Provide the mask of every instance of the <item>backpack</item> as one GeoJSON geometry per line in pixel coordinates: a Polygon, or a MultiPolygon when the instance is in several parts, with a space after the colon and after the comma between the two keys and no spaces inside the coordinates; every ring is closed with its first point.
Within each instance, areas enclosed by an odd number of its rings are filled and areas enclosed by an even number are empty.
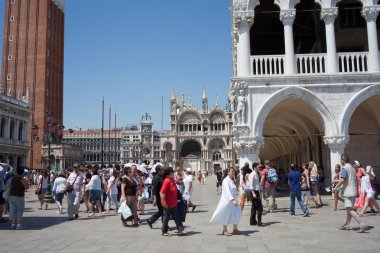
{"type": "Polygon", "coordinates": [[[272,169],[269,169],[267,176],[267,178],[266,178],[269,183],[273,184],[277,182],[278,181],[278,177],[277,173],[275,169],[271,168],[272,169]]]}

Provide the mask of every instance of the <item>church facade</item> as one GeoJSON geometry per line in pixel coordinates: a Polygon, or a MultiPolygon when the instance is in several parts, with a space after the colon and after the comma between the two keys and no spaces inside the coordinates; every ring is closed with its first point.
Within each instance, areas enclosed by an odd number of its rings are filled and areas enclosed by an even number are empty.
{"type": "Polygon", "coordinates": [[[271,160],[276,167],[287,169],[291,163],[301,164],[312,160],[324,168],[327,178],[332,175],[335,165],[340,163],[340,156],[345,152],[352,160],[358,160],[364,165],[371,165],[376,169],[380,169],[380,111],[380,72],[378,38],[378,14],[380,7],[377,0],[360,1],[318,0],[272,0],[268,1],[250,0],[231,0],[234,75],[231,81],[229,95],[231,109],[234,113],[234,144],[240,164],[266,159],[271,160]]]}
{"type": "Polygon", "coordinates": [[[235,155],[233,151],[232,118],[232,111],[221,107],[217,99],[216,105],[211,108],[208,107],[208,100],[205,89],[203,89],[202,102],[202,106],[201,111],[192,105],[191,101],[185,102],[184,95],[177,96],[173,91],[170,101],[170,130],[160,132],[160,145],[162,161],[166,166],[178,167],[185,168],[190,167],[197,172],[203,169],[212,171],[220,167],[225,168],[233,165],[235,160],[235,155]]]}

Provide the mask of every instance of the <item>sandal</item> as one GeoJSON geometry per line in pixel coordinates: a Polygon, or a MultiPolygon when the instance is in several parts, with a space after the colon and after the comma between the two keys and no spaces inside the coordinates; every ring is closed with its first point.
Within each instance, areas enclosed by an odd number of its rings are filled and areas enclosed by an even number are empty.
{"type": "Polygon", "coordinates": [[[241,231],[237,229],[235,230],[233,230],[233,234],[238,235],[242,234],[241,233],[241,231]]]}
{"type": "Polygon", "coordinates": [[[92,217],[96,214],[93,213],[90,213],[89,212],[88,217],[92,217]]]}
{"type": "Polygon", "coordinates": [[[178,233],[180,236],[185,235],[189,234],[188,233],[188,232],[189,231],[183,230],[178,233]]]}
{"type": "Polygon", "coordinates": [[[170,236],[169,233],[163,233],[160,235],[168,237],[170,236]]]}
{"type": "Polygon", "coordinates": [[[231,232],[230,234],[227,230],[225,231],[224,231],[221,233],[225,236],[232,236],[231,232]]]}

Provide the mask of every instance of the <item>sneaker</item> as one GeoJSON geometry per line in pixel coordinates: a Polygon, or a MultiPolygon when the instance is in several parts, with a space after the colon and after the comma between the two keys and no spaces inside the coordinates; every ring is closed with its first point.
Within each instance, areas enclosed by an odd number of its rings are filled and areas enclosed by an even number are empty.
{"type": "Polygon", "coordinates": [[[23,230],[26,228],[20,224],[17,224],[16,229],[17,230],[23,230]]]}
{"type": "Polygon", "coordinates": [[[357,233],[364,233],[367,227],[366,224],[362,223],[361,223],[359,227],[359,231],[358,229],[357,233]]]}
{"type": "Polygon", "coordinates": [[[348,230],[346,231],[350,230],[350,228],[348,224],[344,224],[342,225],[337,229],[342,230],[348,230]]]}
{"type": "Polygon", "coordinates": [[[309,210],[305,210],[307,211],[303,214],[303,217],[305,217],[309,215],[309,210]]]}
{"type": "Polygon", "coordinates": [[[147,220],[147,223],[151,229],[153,229],[152,222],[149,220],[147,220]]]}
{"type": "Polygon", "coordinates": [[[11,229],[16,229],[16,224],[11,224],[11,228],[9,229],[13,230],[11,229]]]}

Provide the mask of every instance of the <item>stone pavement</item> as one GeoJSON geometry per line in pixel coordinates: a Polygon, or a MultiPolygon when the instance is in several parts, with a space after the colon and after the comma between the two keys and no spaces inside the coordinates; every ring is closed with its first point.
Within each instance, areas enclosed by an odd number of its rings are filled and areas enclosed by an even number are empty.
{"type": "MultiPolygon", "coordinates": [[[[324,196],[324,202],[329,205],[319,209],[311,209],[311,217],[302,217],[299,208],[297,217],[289,217],[288,212],[289,201],[287,197],[277,198],[278,210],[274,213],[265,215],[263,219],[267,227],[249,226],[249,219],[250,205],[245,207],[239,228],[244,234],[227,237],[221,235],[222,229],[220,225],[209,223],[210,218],[219,200],[215,187],[215,177],[208,177],[205,185],[199,185],[196,180],[193,199],[198,206],[194,213],[189,213],[185,223],[190,234],[185,237],[178,237],[175,230],[171,231],[171,237],[162,237],[160,229],[161,222],[156,222],[151,230],[145,223],[137,228],[121,226],[120,217],[113,214],[103,218],[87,218],[86,213],[81,213],[78,221],[67,221],[67,216],[56,214],[55,206],[49,206],[49,210],[38,210],[38,201],[32,190],[28,191],[24,224],[28,229],[20,231],[10,230],[8,224],[0,224],[0,252],[71,252],[146,252],[150,253],[157,252],[208,252],[236,252],[240,253],[247,252],[289,252],[293,253],[302,252],[380,252],[380,216],[366,216],[362,219],[370,226],[367,233],[359,234],[352,231],[340,231],[336,228],[345,221],[345,211],[341,209],[336,212],[331,211],[331,200],[330,196],[324,196]]],[[[146,206],[147,213],[152,213],[155,209],[150,204],[146,206]]],[[[170,221],[169,225],[174,227],[174,222],[170,221]]],[[[140,218],[145,219],[149,217],[145,215],[140,218]]],[[[66,198],[63,203],[66,207],[66,198]]]]}

